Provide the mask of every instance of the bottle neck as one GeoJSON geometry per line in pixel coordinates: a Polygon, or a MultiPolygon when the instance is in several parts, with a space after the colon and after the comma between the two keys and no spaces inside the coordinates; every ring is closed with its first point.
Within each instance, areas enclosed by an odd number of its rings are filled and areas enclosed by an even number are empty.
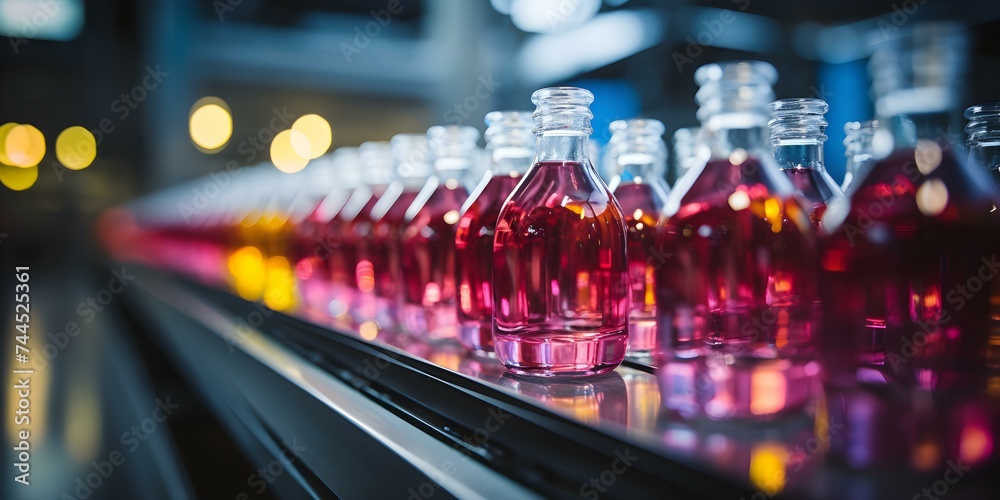
{"type": "Polygon", "coordinates": [[[954,140],[953,133],[950,128],[951,122],[951,117],[947,111],[936,111],[917,114],[905,115],[897,115],[890,120],[890,129],[897,149],[914,147],[918,140],[924,139],[933,140],[939,142],[946,140],[954,140]]]}
{"type": "Polygon", "coordinates": [[[823,145],[821,141],[811,141],[807,143],[796,144],[791,141],[774,145],[773,153],[778,166],[782,169],[791,169],[796,168],[803,169],[824,170],[823,157],[823,145]]]}
{"type": "Polygon", "coordinates": [[[547,161],[572,162],[590,164],[588,140],[588,135],[584,133],[569,133],[565,131],[560,131],[556,133],[546,132],[539,134],[536,143],[535,163],[547,161]]]}
{"type": "Polygon", "coordinates": [[[724,123],[713,124],[711,119],[703,129],[705,142],[711,150],[713,158],[727,158],[735,149],[743,149],[748,151],[765,149],[769,132],[766,123],[766,118],[752,122],[728,124],[724,123]]]}

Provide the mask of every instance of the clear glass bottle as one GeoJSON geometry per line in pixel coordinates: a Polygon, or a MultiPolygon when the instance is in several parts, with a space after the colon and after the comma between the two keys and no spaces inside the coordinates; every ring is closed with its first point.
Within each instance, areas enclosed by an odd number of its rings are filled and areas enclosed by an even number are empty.
{"type": "Polygon", "coordinates": [[[323,232],[325,227],[331,224],[357,186],[361,184],[361,180],[357,147],[340,147],[331,154],[329,167],[339,178],[343,179],[343,185],[333,188],[296,227],[294,235],[295,241],[293,258],[299,290],[305,312],[321,316],[329,314],[329,306],[333,298],[333,291],[327,264],[331,249],[324,245],[323,232]]]}
{"type": "Polygon", "coordinates": [[[824,100],[812,98],[790,98],[772,102],[768,106],[772,117],[769,123],[772,152],[780,169],[790,180],[800,196],[807,202],[810,220],[817,231],[821,229],[821,220],[826,211],[828,204],[835,203],[844,196],[840,188],[828,174],[823,163],[823,145],[827,138],[825,134],[827,123],[824,116],[829,108],[824,100]]]}
{"type": "Polygon", "coordinates": [[[670,189],[665,180],[667,155],[666,146],[662,138],[665,128],[661,121],[650,119],[637,118],[612,122],[609,127],[612,135],[603,155],[606,172],[612,177],[609,187],[623,210],[627,229],[629,273],[630,313],[628,354],[647,358],[657,347],[655,284],[656,257],[652,254],[656,244],[656,226],[670,189]]]}
{"type": "MultiPolygon", "coordinates": [[[[850,414],[857,400],[869,400],[886,420],[910,414],[932,422],[922,429],[939,436],[948,433],[943,452],[930,465],[941,464],[961,444],[963,429],[947,427],[959,407],[970,401],[988,404],[987,388],[999,379],[1000,358],[998,329],[993,318],[1000,317],[1000,286],[993,261],[1000,247],[1000,228],[993,210],[997,204],[987,172],[969,165],[959,146],[953,143],[947,130],[956,109],[965,62],[966,41],[960,26],[936,24],[917,24],[904,36],[885,42],[875,50],[869,64],[879,121],[890,126],[881,138],[894,143],[895,150],[876,162],[851,191],[850,208],[837,213],[838,229],[821,241],[822,301],[825,318],[822,339],[827,388],[844,405],[839,411],[850,414]]],[[[883,439],[916,445],[921,438],[910,433],[915,429],[895,425],[883,439]]],[[[996,440],[996,425],[984,435],[996,440]]],[[[836,213],[831,206],[828,218],[836,213]]]]}
{"type": "Polygon", "coordinates": [[[587,139],[591,132],[589,104],[594,100],[590,91],[569,86],[540,89],[532,95],[537,141],[534,162],[503,208],[498,221],[494,246],[494,346],[497,357],[511,372],[540,376],[596,374],[614,369],[623,360],[627,344],[628,318],[628,286],[625,219],[620,207],[590,162],[587,139]]]}
{"type": "Polygon", "coordinates": [[[879,126],[878,120],[869,120],[862,122],[849,122],[845,124],[844,129],[846,135],[843,143],[845,147],[846,166],[844,180],[841,186],[843,192],[847,192],[850,187],[866,173],[875,160],[872,149],[872,141],[879,126]]]}
{"type": "Polygon", "coordinates": [[[396,134],[390,141],[390,147],[396,171],[396,179],[387,189],[372,210],[371,257],[375,282],[376,308],[376,321],[379,328],[394,328],[400,321],[400,315],[403,299],[403,285],[401,235],[407,211],[433,172],[433,167],[430,161],[426,134],[396,134]]]}
{"type": "Polygon", "coordinates": [[[455,238],[461,207],[468,197],[469,172],[480,158],[476,145],[480,133],[475,128],[464,126],[434,126],[427,131],[430,152],[436,174],[429,179],[406,212],[406,221],[401,238],[404,287],[403,326],[410,334],[432,340],[456,339],[458,334],[457,305],[457,289],[455,281],[455,238]]]}
{"type": "Polygon", "coordinates": [[[486,115],[485,120],[488,127],[485,136],[488,152],[491,158],[489,169],[462,208],[456,234],[456,277],[459,289],[459,300],[460,342],[472,351],[488,353],[493,351],[493,303],[492,282],[494,233],[501,208],[532,163],[534,152],[533,118],[529,111],[494,111],[486,115]]]}
{"type": "Polygon", "coordinates": [[[811,399],[819,368],[812,354],[815,323],[815,241],[806,209],[767,149],[768,104],[772,99],[776,72],[772,65],[754,60],[704,65],[694,73],[701,88],[697,94],[703,136],[712,156],[679,179],[668,198],[668,204],[658,227],[657,322],[661,335],[660,381],[664,407],[685,417],[765,419],[800,408],[811,399]]]}

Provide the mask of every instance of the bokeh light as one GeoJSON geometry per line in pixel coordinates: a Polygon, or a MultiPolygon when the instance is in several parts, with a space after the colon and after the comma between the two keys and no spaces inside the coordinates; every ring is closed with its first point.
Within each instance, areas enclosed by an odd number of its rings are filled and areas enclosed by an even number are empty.
{"type": "Polygon", "coordinates": [[[13,128],[20,125],[16,123],[11,122],[0,125],[0,163],[7,165],[11,165],[11,160],[7,157],[5,144],[7,135],[13,128]]]}
{"type": "Polygon", "coordinates": [[[205,97],[195,102],[191,109],[189,120],[189,130],[192,141],[200,151],[211,154],[221,151],[231,138],[233,130],[232,116],[228,105],[222,100],[216,97],[205,97]]]}
{"type": "Polygon", "coordinates": [[[56,156],[60,163],[67,168],[73,170],[81,170],[91,165],[96,157],[97,147],[96,140],[93,134],[85,128],[80,126],[72,126],[60,133],[56,140],[56,156]]]}
{"type": "Polygon", "coordinates": [[[329,149],[332,143],[332,131],[329,123],[321,116],[314,114],[309,114],[301,117],[294,122],[291,130],[301,132],[308,141],[304,142],[293,139],[293,146],[297,154],[302,157],[308,159],[315,159],[325,154],[329,149]]]}
{"type": "Polygon", "coordinates": [[[271,160],[277,169],[286,173],[292,173],[299,172],[307,166],[309,159],[303,157],[296,152],[293,142],[299,142],[304,141],[308,144],[308,139],[303,133],[296,130],[284,130],[277,134],[271,144],[270,148],[271,160]]]}
{"type": "Polygon", "coordinates": [[[4,147],[7,160],[6,164],[24,168],[36,166],[40,163],[46,152],[45,139],[43,134],[35,127],[31,125],[16,125],[8,131],[4,140],[4,147]]]}
{"type": "Polygon", "coordinates": [[[27,189],[34,185],[38,177],[38,166],[24,168],[7,165],[0,165],[0,182],[11,190],[18,191],[22,191],[27,189]]]}

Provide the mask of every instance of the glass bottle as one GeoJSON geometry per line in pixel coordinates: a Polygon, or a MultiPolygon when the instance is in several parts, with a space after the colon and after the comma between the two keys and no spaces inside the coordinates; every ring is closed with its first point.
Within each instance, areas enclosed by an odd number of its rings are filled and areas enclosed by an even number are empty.
{"type": "Polygon", "coordinates": [[[810,219],[815,230],[821,229],[821,220],[829,203],[842,199],[843,194],[840,188],[828,174],[823,163],[823,144],[827,138],[825,134],[827,123],[824,116],[829,107],[824,100],[812,98],[791,98],[772,102],[768,106],[772,117],[769,123],[772,152],[780,169],[790,180],[800,196],[806,201],[810,219]]]}
{"type": "MultiPolygon", "coordinates": [[[[359,149],[360,162],[366,184],[372,188],[371,194],[363,209],[346,224],[343,230],[347,243],[344,248],[348,250],[346,264],[349,268],[348,285],[353,295],[350,313],[355,326],[376,319],[375,282],[373,259],[374,250],[373,245],[374,211],[379,202],[395,179],[396,166],[390,151],[390,142],[364,142],[359,149]]],[[[369,325],[364,326],[370,329],[369,325]]]]}
{"type": "Polygon", "coordinates": [[[357,167],[361,170],[363,182],[356,186],[339,212],[321,229],[319,238],[323,249],[328,255],[326,259],[327,271],[331,283],[332,299],[329,305],[329,313],[335,319],[345,323],[350,323],[349,309],[355,296],[356,284],[357,239],[353,231],[354,225],[368,217],[370,212],[390,181],[389,165],[383,160],[378,160],[388,148],[387,143],[371,141],[361,144],[358,149],[358,160],[357,167]]]}
{"type": "Polygon", "coordinates": [[[461,207],[468,197],[469,170],[473,168],[479,156],[476,144],[480,133],[475,128],[464,126],[434,126],[427,131],[428,142],[435,173],[426,183],[406,212],[406,220],[401,239],[404,286],[403,327],[411,334],[433,340],[456,339],[458,331],[457,308],[457,289],[455,281],[455,238],[461,207]]]}
{"type": "Polygon", "coordinates": [[[421,189],[433,173],[433,168],[430,162],[426,134],[396,134],[390,141],[390,150],[396,170],[396,179],[387,189],[372,210],[371,259],[375,281],[376,309],[376,323],[379,328],[394,328],[399,322],[399,314],[403,298],[403,286],[401,235],[407,210],[416,198],[421,189]]]}
{"type": "Polygon", "coordinates": [[[533,119],[529,111],[495,111],[487,114],[485,120],[488,127],[485,134],[488,152],[491,158],[490,167],[461,210],[455,242],[457,254],[455,263],[459,294],[460,342],[473,352],[493,352],[493,295],[492,291],[493,267],[493,241],[500,210],[531,164],[534,151],[533,119]]]}
{"type": "Polygon", "coordinates": [[[870,120],[862,122],[849,122],[845,124],[844,129],[846,135],[843,143],[845,147],[845,155],[847,159],[844,180],[842,184],[842,190],[846,193],[851,186],[866,173],[875,160],[872,149],[872,141],[879,126],[878,120],[870,120]]]}
{"type": "Polygon", "coordinates": [[[324,228],[332,222],[361,181],[357,147],[340,147],[331,154],[329,167],[343,182],[342,186],[333,188],[311,211],[308,216],[295,227],[293,257],[295,264],[295,273],[305,312],[321,316],[329,315],[329,306],[334,297],[327,262],[331,250],[325,245],[322,237],[324,228]]]}
{"type": "Polygon", "coordinates": [[[656,225],[665,205],[669,187],[665,180],[667,153],[662,136],[666,129],[659,120],[638,118],[611,122],[609,127],[612,135],[603,156],[607,174],[612,176],[609,188],[623,209],[627,231],[630,303],[628,354],[647,358],[657,346],[655,287],[655,265],[656,225]]]}
{"type": "MultiPolygon", "coordinates": [[[[904,414],[944,414],[970,398],[985,402],[985,388],[998,380],[1000,331],[992,318],[1000,317],[1000,281],[993,278],[997,271],[994,263],[1000,244],[1000,229],[993,211],[997,203],[988,174],[971,166],[947,132],[958,98],[965,60],[965,37],[957,27],[946,24],[915,25],[905,36],[887,41],[874,51],[869,65],[880,123],[890,125],[881,138],[894,145],[894,151],[876,162],[851,190],[850,208],[836,212],[839,227],[821,243],[824,326],[822,339],[827,388],[845,402],[867,397],[880,404],[887,419],[904,414]]],[[[939,420],[928,428],[940,433],[945,428],[939,420]]],[[[885,436],[915,443],[913,436],[885,436]]],[[[827,218],[836,214],[831,206],[827,218]]],[[[986,435],[997,436],[995,428],[986,435]]]]}
{"type": "Polygon", "coordinates": [[[712,155],[706,162],[695,166],[675,184],[658,227],[657,322],[661,335],[660,381],[664,407],[685,417],[765,419],[800,408],[810,399],[819,368],[811,354],[815,324],[815,242],[807,211],[767,150],[768,103],[772,100],[776,72],[772,65],[754,60],[704,65],[695,72],[701,129],[712,155]]]}
{"type": "Polygon", "coordinates": [[[511,372],[540,376],[596,374],[614,369],[625,357],[628,327],[628,287],[625,220],[620,207],[591,164],[587,143],[592,115],[589,106],[594,96],[587,90],[569,87],[539,89],[532,96],[537,140],[535,158],[526,175],[505,203],[498,220],[494,246],[494,346],[497,357],[511,372]]]}

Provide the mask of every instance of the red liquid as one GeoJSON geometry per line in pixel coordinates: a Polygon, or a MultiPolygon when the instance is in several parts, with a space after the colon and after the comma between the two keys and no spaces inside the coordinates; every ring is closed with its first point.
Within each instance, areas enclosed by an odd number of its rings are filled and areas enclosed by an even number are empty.
{"type": "Polygon", "coordinates": [[[874,165],[852,195],[850,213],[833,234],[823,240],[821,258],[825,325],[823,347],[830,383],[851,386],[865,373],[864,382],[954,392],[982,390],[988,375],[996,375],[1000,364],[1000,330],[996,318],[1000,318],[1000,280],[993,279],[1000,245],[1000,231],[989,182],[968,170],[947,145],[927,145],[941,163],[932,170],[925,161],[922,174],[911,150],[899,151],[874,165]]]}
{"type": "Polygon", "coordinates": [[[329,255],[329,251],[320,245],[323,228],[332,221],[343,202],[342,194],[334,194],[324,199],[295,229],[293,249],[293,258],[295,262],[295,271],[304,308],[310,312],[327,314],[329,304],[333,297],[326,260],[329,255]]]}
{"type": "Polygon", "coordinates": [[[374,290],[376,297],[376,322],[383,328],[390,328],[399,322],[398,312],[403,300],[403,281],[401,247],[401,234],[405,221],[406,211],[416,198],[420,190],[402,189],[388,209],[373,224],[371,232],[370,257],[375,281],[374,290]]]}
{"type": "Polygon", "coordinates": [[[452,178],[443,183],[436,177],[431,177],[407,212],[407,222],[401,238],[404,285],[403,323],[405,328],[412,334],[433,339],[457,338],[457,326],[455,269],[455,235],[461,207],[468,197],[468,191],[452,178]]]}
{"type": "Polygon", "coordinates": [[[630,293],[631,306],[628,350],[630,354],[648,355],[656,349],[657,345],[656,319],[655,272],[657,257],[654,253],[656,242],[656,224],[666,202],[666,193],[661,187],[646,183],[627,183],[614,188],[614,194],[623,210],[627,229],[630,293]]]}
{"type": "MultiPolygon", "coordinates": [[[[356,294],[356,266],[358,259],[358,239],[356,231],[357,224],[362,224],[370,215],[371,210],[385,188],[377,187],[366,193],[368,197],[360,210],[355,213],[347,213],[343,209],[328,223],[319,232],[320,249],[327,254],[326,265],[332,291],[332,299],[329,306],[329,312],[335,319],[347,321],[349,317],[349,310],[356,294]]],[[[352,197],[357,196],[360,191],[355,191],[352,197]]],[[[348,205],[352,204],[355,200],[349,200],[348,205]]]]}
{"type": "Polygon", "coordinates": [[[499,175],[492,176],[472,194],[458,223],[455,244],[457,253],[456,262],[456,273],[459,289],[459,305],[458,314],[460,325],[459,341],[471,350],[493,352],[492,326],[493,302],[492,282],[493,272],[493,247],[497,221],[504,202],[520,181],[520,176],[499,175]]]}
{"type": "Polygon", "coordinates": [[[925,142],[920,151],[900,150],[875,164],[854,188],[849,214],[835,232],[821,241],[821,276],[824,322],[821,344],[827,375],[827,393],[842,403],[847,423],[862,430],[876,428],[865,442],[851,434],[830,444],[835,457],[857,467],[909,465],[923,471],[937,471],[955,457],[962,457],[963,465],[977,467],[999,458],[996,444],[1000,434],[997,399],[992,388],[1000,368],[1000,282],[994,276],[1000,269],[1000,233],[990,181],[965,167],[952,146],[925,142]],[[920,446],[942,450],[937,454],[915,462],[920,446]],[[857,424],[851,420],[864,417],[874,421],[857,424]]]}
{"type": "Polygon", "coordinates": [[[589,165],[572,162],[547,161],[534,164],[503,208],[497,226],[494,248],[494,343],[498,359],[512,372],[546,376],[594,374],[614,369],[624,358],[628,333],[628,282],[624,217],[617,203],[589,165]]]}
{"type": "Polygon", "coordinates": [[[677,213],[661,222],[658,232],[662,259],[658,271],[658,325],[665,350],[660,375],[664,405],[686,416],[703,414],[713,418],[765,418],[803,406],[811,393],[819,367],[810,358],[816,325],[815,296],[815,246],[807,213],[796,197],[786,198],[774,191],[776,168],[762,164],[758,158],[750,157],[737,167],[727,160],[710,161],[681,200],[677,213]]]}

